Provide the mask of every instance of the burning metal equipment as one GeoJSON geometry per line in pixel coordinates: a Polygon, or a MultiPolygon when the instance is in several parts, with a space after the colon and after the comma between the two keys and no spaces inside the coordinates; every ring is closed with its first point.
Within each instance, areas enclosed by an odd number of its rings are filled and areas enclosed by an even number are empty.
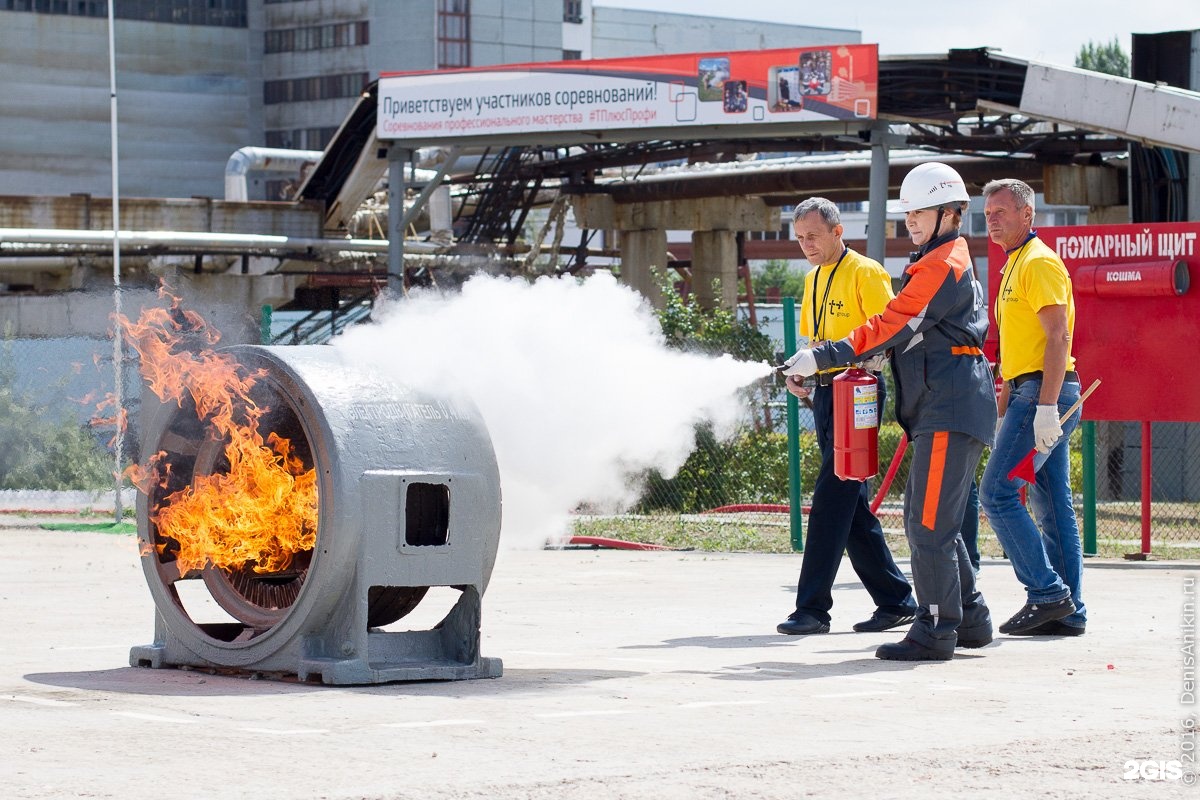
{"type": "Polygon", "coordinates": [[[217,337],[198,316],[176,306],[121,323],[142,360],[142,372],[151,391],[143,401],[143,463],[133,473],[140,490],[137,512],[143,567],[156,607],[154,643],[131,649],[130,664],[149,667],[188,666],[297,677],[329,684],[366,684],[408,680],[448,680],[499,676],[502,662],[479,655],[481,600],[497,554],[501,506],[498,470],[489,436],[476,411],[458,400],[433,396],[348,362],[333,346],[211,348],[217,337]],[[444,619],[429,630],[382,630],[414,611],[431,587],[451,587],[462,593],[444,619]],[[206,608],[219,607],[216,620],[201,620],[181,595],[194,596],[199,588],[206,608]]]}

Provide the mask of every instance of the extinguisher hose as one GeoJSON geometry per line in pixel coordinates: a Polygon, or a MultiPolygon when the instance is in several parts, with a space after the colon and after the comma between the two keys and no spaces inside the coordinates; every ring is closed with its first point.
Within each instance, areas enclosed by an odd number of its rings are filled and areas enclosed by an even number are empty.
{"type": "Polygon", "coordinates": [[[876,513],[888,491],[895,477],[908,445],[907,436],[902,434],[888,469],[875,497],[869,506],[872,514],[876,513]]]}

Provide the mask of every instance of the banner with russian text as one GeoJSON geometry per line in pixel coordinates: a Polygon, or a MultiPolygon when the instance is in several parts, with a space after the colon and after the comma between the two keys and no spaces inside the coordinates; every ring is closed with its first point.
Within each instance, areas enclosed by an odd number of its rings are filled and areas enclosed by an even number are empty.
{"type": "Polygon", "coordinates": [[[537,63],[419,73],[384,73],[379,81],[377,135],[381,140],[431,139],[529,133],[807,122],[870,121],[877,113],[878,56],[876,44],[819,46],[807,48],[537,63]]]}
{"type": "MultiPolygon", "coordinates": [[[[1194,365],[1200,333],[1200,222],[1148,223],[1044,227],[1037,230],[1039,238],[1059,254],[1072,279],[1076,324],[1070,348],[1084,388],[1099,377],[1103,386],[1084,403],[1084,420],[1113,421],[1200,422],[1200,373],[1194,365]]],[[[989,303],[992,319],[987,350],[992,359],[996,351],[995,298],[1001,290],[1007,254],[993,242],[989,248],[989,303]]]]}

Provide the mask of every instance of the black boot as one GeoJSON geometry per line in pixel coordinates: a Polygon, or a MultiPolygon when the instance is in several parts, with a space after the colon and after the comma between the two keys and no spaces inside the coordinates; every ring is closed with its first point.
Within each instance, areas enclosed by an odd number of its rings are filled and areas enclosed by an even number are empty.
{"type": "Polygon", "coordinates": [[[876,657],[885,660],[916,661],[945,661],[953,658],[953,651],[945,652],[933,649],[906,637],[899,642],[881,645],[876,651],[876,657]]]}

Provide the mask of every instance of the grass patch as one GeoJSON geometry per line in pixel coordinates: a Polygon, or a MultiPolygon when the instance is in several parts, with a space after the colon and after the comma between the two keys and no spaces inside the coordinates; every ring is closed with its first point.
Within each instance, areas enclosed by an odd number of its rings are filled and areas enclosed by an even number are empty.
{"type": "MultiPolygon", "coordinates": [[[[626,515],[607,517],[576,517],[571,530],[572,535],[590,536],[709,552],[792,553],[788,514],[749,513],[745,514],[682,515],[675,514],[626,515]]],[[[1156,528],[1152,543],[1152,555],[1154,559],[1200,560],[1200,540],[1195,529],[1189,531],[1185,541],[1176,540],[1173,530],[1163,535],[1163,528],[1156,528]]],[[[912,554],[903,530],[900,512],[886,507],[880,509],[879,516],[888,546],[896,558],[908,558],[912,554]]],[[[1098,537],[1098,557],[1111,559],[1138,552],[1141,546],[1135,533],[1121,538],[1098,537]]],[[[982,557],[988,559],[1004,558],[1003,550],[986,520],[981,520],[978,545],[982,557]]]]}
{"type": "Polygon", "coordinates": [[[601,537],[625,541],[660,545],[673,548],[715,552],[738,552],[783,553],[792,552],[787,525],[765,524],[755,517],[744,520],[731,520],[726,516],[703,517],[696,515],[647,515],[641,516],[594,517],[576,519],[571,530],[573,535],[601,537]]]}
{"type": "Polygon", "coordinates": [[[123,535],[137,533],[137,523],[123,521],[116,523],[111,522],[105,523],[73,522],[40,523],[39,528],[56,531],[93,532],[123,535]]]}

